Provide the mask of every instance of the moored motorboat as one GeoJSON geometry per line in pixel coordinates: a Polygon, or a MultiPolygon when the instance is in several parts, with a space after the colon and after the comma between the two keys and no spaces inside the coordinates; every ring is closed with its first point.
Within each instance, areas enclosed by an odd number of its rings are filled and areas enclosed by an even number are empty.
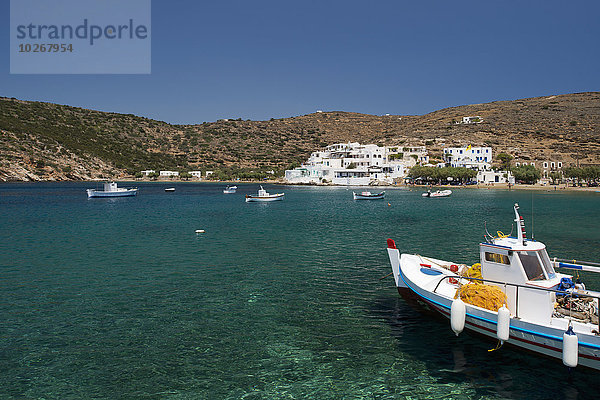
{"type": "Polygon", "coordinates": [[[164,191],[167,192],[174,192],[175,190],[175,188],[173,187],[168,187],[170,188],[165,188],[164,191]]]}
{"type": "Polygon", "coordinates": [[[428,190],[428,192],[422,194],[422,197],[436,198],[439,197],[447,197],[451,195],[453,191],[449,190],[440,190],[434,191],[428,190]]]}
{"type": "Polygon", "coordinates": [[[285,193],[269,194],[261,185],[257,195],[246,195],[245,200],[247,202],[265,202],[278,201],[283,200],[285,193]]]}
{"type": "Polygon", "coordinates": [[[514,207],[518,234],[516,238],[498,232],[498,237],[492,237],[486,230],[486,241],[480,244],[480,264],[470,266],[412,254],[400,254],[393,239],[388,239],[388,253],[392,267],[392,272],[399,292],[403,297],[412,298],[416,297],[430,308],[450,319],[452,330],[458,335],[464,328],[499,340],[499,345],[506,343],[562,360],[565,365],[573,367],[579,364],[600,370],[600,329],[598,317],[598,304],[600,292],[588,290],[578,281],[574,283],[571,276],[555,272],[555,268],[566,268],[600,272],[600,267],[574,263],[566,263],[549,257],[543,243],[526,239],[523,218],[519,215],[517,203],[514,207]]]}
{"type": "Polygon", "coordinates": [[[95,189],[87,189],[86,191],[89,198],[112,197],[121,197],[136,196],[138,189],[136,188],[119,188],[116,182],[108,182],[103,184],[103,190],[95,189]]]}
{"type": "Polygon", "coordinates": [[[229,194],[236,193],[237,187],[238,186],[227,186],[223,191],[224,194],[229,194]]]}
{"type": "Polygon", "coordinates": [[[371,200],[384,199],[385,193],[385,191],[384,191],[377,193],[372,193],[369,191],[364,191],[359,193],[353,192],[353,199],[356,200],[371,200]]]}

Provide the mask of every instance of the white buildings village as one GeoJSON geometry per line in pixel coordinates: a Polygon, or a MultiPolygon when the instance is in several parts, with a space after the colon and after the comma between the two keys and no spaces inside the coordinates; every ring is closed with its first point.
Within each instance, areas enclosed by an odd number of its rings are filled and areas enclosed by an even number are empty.
{"type": "MultiPolygon", "coordinates": [[[[426,148],[422,146],[415,147],[391,146],[381,147],[373,144],[367,145],[362,145],[358,143],[341,143],[328,146],[323,150],[312,153],[307,162],[292,170],[285,170],[285,180],[290,183],[299,183],[310,184],[327,183],[337,185],[357,185],[390,184],[403,180],[407,175],[410,168],[417,165],[431,166],[426,148]]],[[[492,155],[492,147],[467,147],[450,147],[443,150],[444,162],[434,165],[440,167],[448,166],[469,168],[478,171],[477,179],[479,183],[506,183],[508,175],[503,172],[496,172],[491,169],[492,155]]]]}
{"type": "Polygon", "coordinates": [[[425,147],[404,147],[398,146],[382,147],[375,145],[362,145],[358,143],[341,143],[328,146],[322,151],[313,152],[307,162],[301,166],[294,169],[285,171],[285,178],[288,183],[329,183],[337,185],[367,185],[377,183],[391,184],[396,180],[401,179],[406,176],[408,170],[418,162],[427,163],[429,159],[425,147]]]}

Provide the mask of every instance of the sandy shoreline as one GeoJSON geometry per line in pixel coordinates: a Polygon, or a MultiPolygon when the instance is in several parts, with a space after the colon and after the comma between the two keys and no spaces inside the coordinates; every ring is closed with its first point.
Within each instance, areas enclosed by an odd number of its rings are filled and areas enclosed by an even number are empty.
{"type": "MultiPolygon", "coordinates": [[[[456,185],[404,185],[406,184],[394,185],[360,186],[348,186],[351,187],[367,187],[387,189],[402,188],[417,188],[425,190],[429,188],[436,189],[441,188],[453,190],[464,189],[489,189],[512,190],[534,190],[551,192],[556,191],[567,191],[600,192],[600,187],[583,187],[571,186],[564,184],[555,185],[545,184],[535,184],[529,185],[525,184],[509,185],[505,183],[466,185],[462,186],[456,185]]],[[[115,182],[137,182],[163,184],[186,183],[214,183],[227,185],[238,184],[266,184],[291,186],[324,187],[330,187],[335,186],[344,187],[344,185],[318,184],[311,184],[291,183],[278,180],[256,181],[228,181],[186,180],[154,180],[116,179],[115,182]]],[[[97,183],[99,181],[87,181],[97,183]]]]}

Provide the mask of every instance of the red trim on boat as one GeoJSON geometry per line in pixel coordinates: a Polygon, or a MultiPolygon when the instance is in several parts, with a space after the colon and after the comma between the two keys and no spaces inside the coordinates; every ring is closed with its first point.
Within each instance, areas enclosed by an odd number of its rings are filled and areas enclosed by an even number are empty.
{"type": "Polygon", "coordinates": [[[394,240],[390,238],[388,238],[387,241],[387,247],[390,249],[397,249],[396,245],[394,240]]]}

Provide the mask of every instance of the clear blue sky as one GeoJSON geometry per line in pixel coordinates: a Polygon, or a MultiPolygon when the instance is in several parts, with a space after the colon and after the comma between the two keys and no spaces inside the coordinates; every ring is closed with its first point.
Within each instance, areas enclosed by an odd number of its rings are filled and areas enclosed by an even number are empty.
{"type": "Polygon", "coordinates": [[[259,120],[308,114],[318,109],[350,111],[374,114],[421,114],[451,106],[556,94],[600,90],[600,4],[597,0],[573,1],[327,1],[244,0],[240,1],[156,0],[152,1],[152,73],[148,75],[9,75],[9,2],[5,0],[0,3],[0,15],[5,16],[1,31],[0,96],[52,102],[101,110],[135,114],[174,123],[199,123],[228,117],[259,120]]]}

